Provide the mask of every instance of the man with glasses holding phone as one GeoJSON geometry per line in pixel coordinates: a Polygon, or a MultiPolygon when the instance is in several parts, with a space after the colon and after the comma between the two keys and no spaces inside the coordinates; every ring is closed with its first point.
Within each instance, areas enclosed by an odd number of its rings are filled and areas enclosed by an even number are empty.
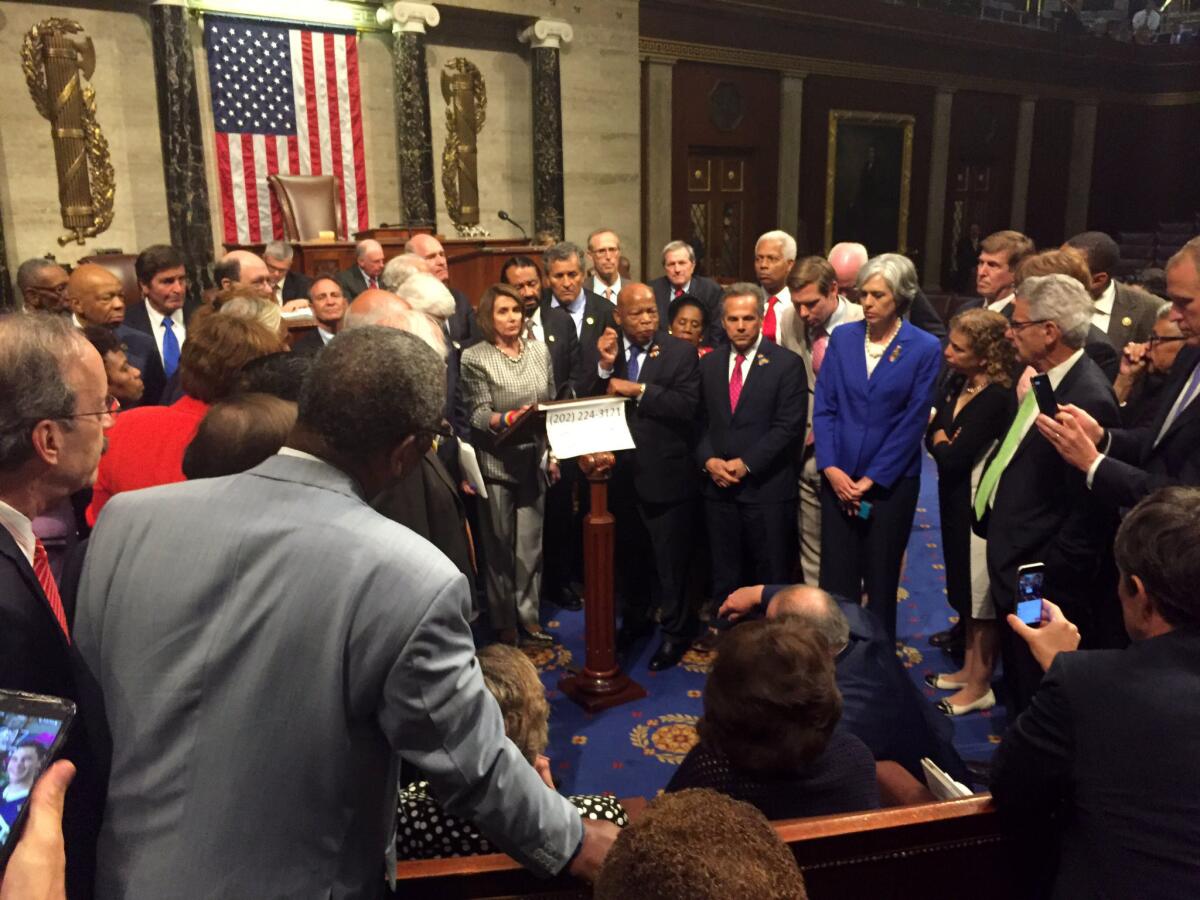
{"type": "Polygon", "coordinates": [[[1128,509],[1157,488],[1172,485],[1200,485],[1200,344],[1200,238],[1193,238],[1169,260],[1165,268],[1170,308],[1167,320],[1177,326],[1184,342],[1160,340],[1159,344],[1184,344],[1173,362],[1157,413],[1149,424],[1130,428],[1109,428],[1084,409],[1065,403],[1055,418],[1039,417],[1037,427],[1067,463],[1085,474],[1090,491],[1116,509],[1128,509]]]}
{"type": "MultiPolygon", "coordinates": [[[[45,546],[34,536],[32,520],[94,481],[105,444],[105,430],[113,424],[116,405],[108,394],[105,367],[99,354],[67,317],[37,315],[0,317],[0,684],[6,689],[51,695],[78,701],[78,688],[72,673],[70,615],[51,572],[45,546]]],[[[68,850],[68,895],[90,896],[94,829],[100,815],[93,770],[82,740],[75,736],[64,746],[64,755],[76,763],[81,777],[68,796],[65,826],[68,850]]]]}

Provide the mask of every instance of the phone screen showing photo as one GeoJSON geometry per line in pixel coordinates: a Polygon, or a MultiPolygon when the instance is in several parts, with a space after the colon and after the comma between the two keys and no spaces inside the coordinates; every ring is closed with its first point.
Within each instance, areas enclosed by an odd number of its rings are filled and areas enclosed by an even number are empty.
{"type": "Polygon", "coordinates": [[[38,777],[51,761],[52,752],[66,723],[64,720],[6,711],[0,713],[0,758],[4,765],[0,777],[0,850],[9,851],[8,845],[22,812],[28,801],[29,793],[38,777]]]}
{"type": "Polygon", "coordinates": [[[1041,621],[1043,584],[1044,574],[1040,571],[1020,573],[1018,580],[1018,590],[1016,614],[1021,621],[1035,628],[1041,621]]]}

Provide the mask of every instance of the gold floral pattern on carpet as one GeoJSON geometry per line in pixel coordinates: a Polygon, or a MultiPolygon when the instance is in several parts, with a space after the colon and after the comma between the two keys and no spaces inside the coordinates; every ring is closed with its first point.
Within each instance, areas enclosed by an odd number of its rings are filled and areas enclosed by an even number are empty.
{"type": "Polygon", "coordinates": [[[691,672],[705,674],[710,672],[716,657],[716,650],[699,650],[693,647],[686,651],[680,662],[680,666],[685,670],[691,672]]]}
{"type": "Polygon", "coordinates": [[[635,727],[630,734],[631,743],[645,754],[669,765],[678,765],[699,740],[696,728],[699,718],[695,715],[683,714],[665,714],[648,719],[635,727]]]}
{"type": "Polygon", "coordinates": [[[527,644],[523,646],[522,650],[540,672],[548,672],[567,669],[573,660],[573,655],[564,645],[557,643],[548,646],[527,644]]]}
{"type": "Polygon", "coordinates": [[[898,641],[896,643],[896,653],[905,668],[911,668],[920,664],[923,660],[923,654],[916,648],[898,641]]]}

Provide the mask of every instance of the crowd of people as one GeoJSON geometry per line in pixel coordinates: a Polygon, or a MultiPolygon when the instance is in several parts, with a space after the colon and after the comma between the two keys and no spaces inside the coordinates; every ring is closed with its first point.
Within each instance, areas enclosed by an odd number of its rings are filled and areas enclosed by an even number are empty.
{"type": "MultiPolygon", "coordinates": [[[[1195,757],[1200,521],[1200,361],[1200,238],[1167,262],[1165,300],[1114,280],[1120,253],[1109,236],[1090,231],[1042,252],[1015,230],[980,240],[975,290],[944,324],[907,257],[848,243],[802,258],[790,234],[769,230],[755,243],[754,280],[721,285],[697,273],[695,249],[678,240],[662,248],[663,275],[643,284],[623,270],[619,235],[598,228],[582,247],[563,241],[509,260],[475,305],[454,287],[442,243],[419,233],[391,260],[376,241],[361,241],[352,268],[313,280],[296,271],[288,243],[229,253],[214,268],[214,295],[192,306],[183,257],[168,245],[144,249],[135,264],[142,302],[127,304],[119,279],[102,266],[26,262],[17,273],[24,306],[0,321],[0,687],[71,698],[81,715],[63,750],[78,770],[65,801],[66,884],[71,896],[185,896],[195,884],[211,895],[375,896],[385,847],[406,858],[503,850],[536,872],[599,877],[597,896],[623,896],[679,822],[701,841],[698,802],[765,849],[753,872],[731,862],[730,884],[764,885],[756,896],[802,896],[798,872],[771,870],[779,845],[759,833],[767,820],[869,809],[881,803],[875,764],[892,761],[920,779],[925,757],[962,781],[972,777],[953,748],[951,718],[1005,703],[1011,722],[992,775],[997,805],[1024,825],[1049,823],[1066,803],[1058,895],[1086,884],[1162,884],[1161,897],[1194,891],[1196,788],[1195,757]],[[521,421],[534,405],[560,397],[623,396],[634,445],[611,460],[619,650],[628,651],[658,630],[649,668],[670,669],[692,647],[716,650],[697,742],[645,819],[632,826],[612,797],[562,797],[544,755],[549,709],[535,670],[517,647],[548,644],[547,611],[581,608],[583,470],[521,421]],[[897,597],[927,452],[937,471],[947,598],[958,624],[934,639],[959,666],[926,678],[944,697],[930,704],[896,659],[897,597]],[[1017,619],[1018,569],[1037,562],[1045,568],[1041,628],[1017,619]],[[1132,773],[1125,765],[1152,754],[1171,763],[1132,773]],[[1052,388],[1056,409],[1040,408],[1034,379],[1052,388]],[[288,326],[299,314],[313,325],[293,341],[288,326]]],[[[64,790],[70,771],[54,768],[46,793],[64,790]]]]}

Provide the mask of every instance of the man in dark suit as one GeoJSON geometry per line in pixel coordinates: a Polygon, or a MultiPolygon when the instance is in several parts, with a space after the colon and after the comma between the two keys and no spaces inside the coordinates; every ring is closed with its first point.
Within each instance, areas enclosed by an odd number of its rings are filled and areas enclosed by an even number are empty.
{"type": "Polygon", "coordinates": [[[1116,282],[1113,275],[1120,262],[1120,252],[1117,243],[1104,232],[1093,231],[1081,233],[1069,239],[1064,245],[1084,254],[1091,274],[1090,292],[1095,303],[1093,322],[1119,354],[1128,343],[1143,343],[1149,338],[1163,301],[1141,288],[1116,282]]]}
{"type": "MultiPolygon", "coordinates": [[[[7,316],[0,319],[0,422],[7,437],[0,452],[0,687],[80,700],[73,672],[69,634],[72,609],[58,591],[42,543],[33,534],[32,520],[93,482],[104,443],[104,433],[114,420],[106,404],[107,382],[103,361],[81,332],[64,318],[45,316],[7,316]]],[[[97,800],[96,777],[82,727],[75,728],[62,754],[76,763],[79,774],[67,797],[64,826],[67,848],[67,884],[70,897],[91,896],[96,831],[102,807],[97,800]]]]}
{"type": "Polygon", "coordinates": [[[120,280],[107,269],[95,264],[83,264],[76,267],[68,280],[67,297],[76,326],[93,325],[108,328],[125,347],[125,354],[129,362],[140,371],[144,388],[141,399],[132,405],[154,405],[160,402],[166,383],[163,367],[151,337],[125,324],[126,310],[120,280]]]}
{"type": "MultiPolygon", "coordinates": [[[[1085,630],[1093,646],[1113,646],[1121,630],[1111,577],[1111,538],[1116,525],[1115,514],[1088,492],[1083,474],[1070,468],[1034,425],[1038,407],[1033,390],[1028,390],[1001,445],[986,464],[974,498],[975,517],[987,539],[987,564],[992,594],[998,615],[1015,611],[1018,567],[1043,562],[1045,596],[1054,597],[1085,630]]],[[[1079,406],[1109,427],[1118,424],[1119,413],[1112,388],[1082,349],[1091,315],[1091,299],[1078,281],[1065,274],[1030,277],[1020,281],[1009,332],[1020,361],[1047,376],[1059,403],[1079,406]]],[[[1010,716],[1025,709],[1041,675],[1023,643],[1010,632],[1003,633],[1004,672],[1010,716]]]]}
{"type": "Polygon", "coordinates": [[[696,260],[694,249],[684,241],[674,239],[663,248],[662,261],[665,274],[649,283],[654,292],[661,326],[670,328],[669,308],[673,301],[686,294],[699,301],[707,314],[708,328],[705,336],[708,343],[714,346],[724,340],[724,330],[720,321],[719,307],[722,290],[718,283],[709,278],[695,274],[696,260]]]}
{"type": "Polygon", "coordinates": [[[1067,462],[1085,474],[1093,494],[1116,508],[1130,508],[1153,490],[1171,484],[1200,485],[1200,386],[1200,241],[1194,240],[1172,257],[1166,269],[1171,308],[1169,315],[1188,345],[1176,358],[1156,416],[1147,427],[1121,429],[1097,420],[1087,410],[1069,406],[1053,420],[1039,419],[1039,427],[1067,462]]]}
{"type": "Polygon", "coordinates": [[[308,300],[317,326],[297,339],[292,348],[293,352],[305,355],[312,356],[319,352],[342,328],[348,304],[336,279],[328,276],[322,276],[310,282],[308,300]]]}
{"type": "Polygon", "coordinates": [[[379,242],[371,239],[366,239],[356,243],[356,264],[337,273],[336,277],[341,286],[344,297],[350,302],[366,290],[380,287],[379,279],[385,264],[383,249],[379,242]]]}
{"type": "Polygon", "coordinates": [[[798,552],[797,506],[800,457],[807,414],[807,379],[801,357],[765,338],[761,328],[767,299],[759,286],[742,282],[725,288],[721,309],[729,345],[706,355],[700,363],[704,424],[694,460],[706,472],[702,487],[712,560],[713,596],[722,599],[743,583],[760,578],[774,583],[790,581],[798,552]]]}
{"type": "Polygon", "coordinates": [[[1054,898],[1113,897],[1193,898],[1200,895],[1200,872],[1196,852],[1200,814],[1200,619],[1200,564],[1199,489],[1174,487],[1151,494],[1127,516],[1116,536],[1117,589],[1131,645],[1123,650],[1074,651],[1083,630],[1074,626],[1054,604],[1044,603],[1042,627],[1032,630],[1010,616],[1009,625],[1023,637],[1045,673],[1031,705],[1010,727],[999,746],[990,789],[1001,816],[1028,843],[1014,859],[1058,861],[1052,894],[1054,898]]]}
{"type": "MultiPolygon", "coordinates": [[[[597,343],[607,327],[614,327],[613,305],[584,287],[584,251],[573,243],[561,242],[546,249],[543,255],[543,266],[551,292],[541,302],[543,322],[559,311],[570,319],[579,345],[578,371],[582,380],[597,370],[599,359],[597,343]]],[[[582,576],[582,521],[588,502],[585,491],[580,491],[577,514],[573,500],[577,490],[583,483],[575,460],[565,460],[560,463],[561,479],[547,490],[544,517],[544,575],[543,596],[563,608],[578,609],[579,597],[570,582],[582,576]]]]}
{"type": "MultiPolygon", "coordinates": [[[[143,297],[143,303],[130,305],[125,311],[124,326],[150,336],[165,380],[169,381],[176,375],[180,351],[186,339],[188,323],[198,305],[187,300],[188,281],[182,255],[176,248],[166,245],[153,245],[140,252],[135,261],[135,272],[143,297]]],[[[155,400],[169,400],[169,390],[164,386],[155,400]]],[[[146,397],[156,397],[152,385],[147,381],[146,397]]],[[[142,368],[144,381],[151,377],[149,368],[142,368]]],[[[147,356],[146,366],[152,366],[147,356]]]]}
{"type": "Polygon", "coordinates": [[[448,261],[443,245],[432,234],[416,234],[405,245],[405,252],[414,254],[425,260],[430,268],[430,273],[446,285],[455,301],[455,311],[447,318],[446,323],[450,339],[458,344],[460,350],[479,341],[482,336],[476,320],[473,307],[466,295],[459,290],[449,285],[448,261]]]}
{"type": "Polygon", "coordinates": [[[652,609],[660,608],[662,639],[648,666],[654,671],[673,667],[686,651],[694,634],[694,618],[686,597],[687,576],[700,483],[692,461],[700,387],[698,357],[693,346],[660,330],[655,295],[646,284],[627,283],[620,292],[614,318],[620,331],[607,330],[599,341],[599,366],[592,374],[589,394],[607,394],[629,398],[625,413],[636,447],[618,454],[611,480],[610,497],[616,518],[617,564],[624,605],[622,631],[627,641],[649,630],[652,609]]]}
{"type": "Polygon", "coordinates": [[[844,700],[840,725],[862,740],[878,761],[895,761],[923,783],[922,757],[927,757],[958,781],[966,782],[971,778],[953,745],[953,724],[933,706],[908,675],[895,652],[895,644],[879,620],[859,604],[839,600],[823,590],[809,585],[757,585],[738,589],[723,602],[719,614],[734,622],[748,615],[765,613],[768,619],[794,618],[823,635],[834,657],[837,684],[844,700]]]}
{"type": "MultiPolygon", "coordinates": [[[[294,259],[294,250],[289,242],[279,240],[270,242],[264,247],[263,260],[272,278],[272,297],[279,306],[287,308],[292,301],[308,301],[312,280],[309,276],[292,270],[294,259]]],[[[303,304],[293,304],[292,309],[303,304]]]]}
{"type": "Polygon", "coordinates": [[[555,379],[556,397],[572,396],[581,377],[579,367],[581,358],[577,334],[570,316],[560,308],[541,307],[542,283],[541,274],[534,260],[524,255],[511,257],[504,263],[501,273],[502,281],[515,289],[521,297],[526,316],[526,333],[532,339],[545,341],[549,350],[555,379]]]}

